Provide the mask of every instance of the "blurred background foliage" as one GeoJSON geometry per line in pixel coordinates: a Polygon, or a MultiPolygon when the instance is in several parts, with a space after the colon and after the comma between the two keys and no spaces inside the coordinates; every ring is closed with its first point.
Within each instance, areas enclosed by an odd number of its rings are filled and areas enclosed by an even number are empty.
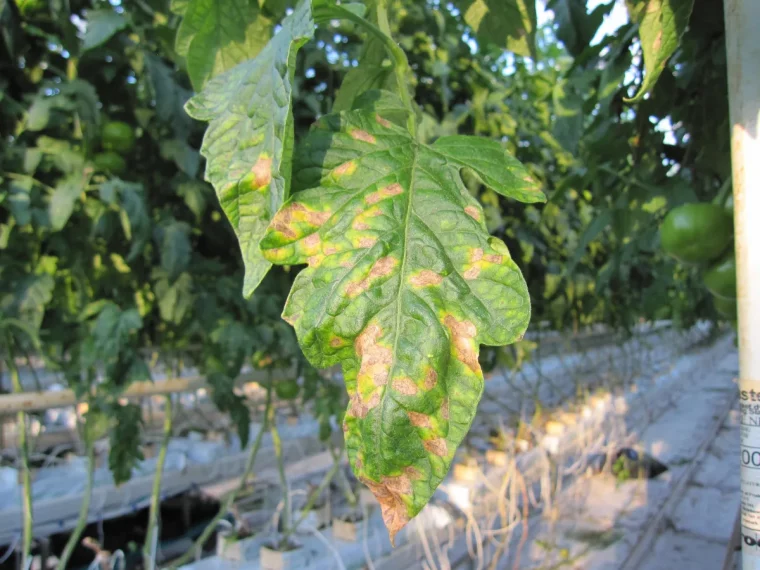
{"type": "MultiPolygon", "coordinates": [[[[242,263],[236,240],[204,175],[199,149],[204,127],[187,117],[182,104],[212,75],[239,62],[249,50],[263,47],[292,3],[285,0],[218,0],[223,9],[204,14],[198,0],[0,0],[0,320],[24,327],[1,327],[0,351],[18,356],[41,348],[47,367],[64,373],[70,385],[99,409],[120,418],[125,434],[141,419],[118,401],[129,382],[151,378],[144,351],[183,355],[183,362],[209,375],[216,405],[233,415],[242,435],[247,435],[247,409],[232,386],[242,367],[283,367],[297,361],[304,376],[300,399],[315,399],[324,426],[343,409],[343,392],[306,367],[291,328],[278,317],[297,268],[274,268],[250,301],[242,299],[242,263]],[[106,382],[96,398],[90,392],[98,369],[106,382]],[[105,136],[104,125],[125,122],[123,132],[105,136]]],[[[684,38],[650,95],[634,105],[627,102],[643,84],[644,66],[636,25],[626,22],[608,35],[598,31],[615,7],[613,1],[588,4],[583,0],[540,0],[538,15],[523,2],[391,0],[391,29],[412,64],[409,84],[419,108],[420,137],[429,142],[445,134],[476,134],[498,140],[539,178],[550,201],[544,206],[506,201],[468,175],[468,188],[485,207],[490,231],[504,240],[524,274],[533,300],[532,327],[574,331],[599,322],[626,331],[642,320],[671,319],[680,328],[717,315],[696,271],[679,265],[659,250],[658,224],[670,208],[686,202],[713,199],[730,181],[729,134],[722,2],[696,0],[684,38]],[[475,16],[482,5],[517,9],[522,26],[511,29],[475,16]]],[[[294,105],[296,137],[302,137],[317,117],[349,103],[351,82],[383,83],[389,73],[384,53],[350,22],[334,21],[299,52],[294,105]]],[[[519,364],[534,345],[526,342],[503,351],[483,350],[484,366],[519,364]]],[[[134,454],[116,447],[127,463],[134,454]]]]}

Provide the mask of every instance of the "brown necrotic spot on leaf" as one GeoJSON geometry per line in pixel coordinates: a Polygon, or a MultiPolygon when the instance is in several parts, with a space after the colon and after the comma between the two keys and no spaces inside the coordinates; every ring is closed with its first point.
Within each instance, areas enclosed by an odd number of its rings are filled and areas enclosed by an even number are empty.
{"type": "Polygon", "coordinates": [[[442,276],[430,270],[426,269],[410,276],[409,281],[412,286],[417,287],[424,287],[438,285],[442,282],[443,278],[442,276]]]}
{"type": "Polygon", "coordinates": [[[315,233],[308,235],[304,240],[304,246],[308,248],[313,248],[319,245],[321,241],[319,234],[315,233]]]}
{"type": "Polygon", "coordinates": [[[393,390],[403,395],[410,396],[417,394],[418,388],[415,382],[411,378],[405,377],[403,378],[397,378],[393,380],[392,385],[393,390]]]}
{"type": "Polygon", "coordinates": [[[472,263],[476,263],[482,259],[484,254],[484,252],[482,248],[475,248],[471,251],[471,254],[470,258],[472,263]]]}
{"type": "Polygon", "coordinates": [[[410,520],[407,505],[403,497],[412,495],[412,484],[409,476],[405,473],[397,476],[383,476],[379,483],[365,477],[360,477],[361,481],[372,491],[381,507],[382,516],[389,533],[391,543],[395,544],[395,536],[410,520]]]}
{"type": "Polygon", "coordinates": [[[429,416],[424,414],[412,411],[407,411],[407,414],[412,425],[416,427],[427,428],[431,428],[432,426],[429,416]]]}
{"type": "Polygon", "coordinates": [[[477,266],[473,266],[468,269],[463,273],[463,277],[467,280],[472,280],[476,279],[479,275],[481,269],[477,266]]]}
{"type": "Polygon", "coordinates": [[[660,49],[662,44],[663,31],[659,30],[652,45],[652,50],[657,53],[660,49]]]}
{"type": "Polygon", "coordinates": [[[362,248],[369,248],[373,246],[377,241],[377,238],[373,237],[362,237],[359,241],[359,246],[362,248]]]}
{"type": "Polygon", "coordinates": [[[448,398],[444,398],[444,399],[441,406],[441,415],[443,419],[448,420],[449,418],[449,400],[448,398]]]}
{"type": "Polygon", "coordinates": [[[335,168],[332,172],[333,177],[337,179],[346,175],[349,175],[356,171],[357,165],[355,161],[347,161],[335,168]]]}
{"type": "Polygon", "coordinates": [[[261,189],[269,186],[271,179],[271,172],[272,158],[267,156],[266,153],[262,153],[257,160],[251,170],[254,177],[253,182],[254,189],[261,189]]]}
{"type": "Polygon", "coordinates": [[[321,264],[324,259],[324,256],[320,254],[316,254],[318,255],[312,255],[307,258],[307,262],[308,266],[313,268],[317,267],[321,264]]]}
{"type": "Polygon", "coordinates": [[[376,323],[372,323],[365,328],[355,341],[355,348],[357,355],[362,359],[357,379],[360,386],[368,380],[375,386],[383,386],[387,383],[392,357],[391,349],[378,343],[383,330],[376,323]]]}
{"type": "Polygon", "coordinates": [[[358,231],[364,231],[369,229],[371,227],[366,222],[360,219],[355,219],[352,225],[353,229],[354,229],[358,231]]]}
{"type": "Polygon", "coordinates": [[[350,132],[350,135],[353,139],[358,140],[372,144],[376,144],[376,140],[374,136],[363,130],[359,129],[355,129],[350,132]]]}
{"type": "Polygon", "coordinates": [[[503,260],[503,256],[496,254],[486,254],[483,259],[487,262],[495,264],[501,264],[503,260]]]}
{"type": "Polygon", "coordinates": [[[291,225],[297,214],[306,210],[306,209],[301,203],[293,202],[283,207],[274,217],[269,226],[274,230],[279,232],[289,239],[295,239],[297,236],[291,225]]]}
{"type": "Polygon", "coordinates": [[[444,320],[444,324],[449,328],[455,352],[456,358],[470,368],[474,373],[480,373],[476,344],[474,340],[477,333],[475,325],[469,321],[459,321],[451,315],[447,315],[444,320]]]}
{"type": "Polygon", "coordinates": [[[467,214],[477,221],[480,221],[480,214],[479,209],[475,206],[469,205],[471,206],[467,206],[464,210],[466,214],[467,214]]]}
{"type": "Polygon", "coordinates": [[[389,128],[391,125],[390,121],[387,120],[382,117],[378,114],[377,113],[375,117],[377,123],[386,128],[389,128]]]}
{"type": "Polygon", "coordinates": [[[308,211],[306,214],[306,218],[307,222],[316,227],[322,226],[331,216],[331,212],[326,212],[308,211]]]}
{"type": "Polygon", "coordinates": [[[295,326],[295,324],[301,316],[300,313],[296,313],[288,316],[283,316],[283,320],[284,320],[292,326],[295,326]]]}
{"type": "MultiPolygon", "coordinates": [[[[288,239],[294,239],[298,237],[293,224],[297,222],[305,223],[316,229],[323,225],[330,217],[330,212],[321,212],[310,209],[298,202],[291,202],[283,207],[274,217],[269,225],[272,229],[281,233],[288,239]]],[[[316,237],[309,236],[305,240],[318,240],[318,236],[314,234],[316,237]]],[[[305,243],[307,246],[312,243],[317,243],[313,241],[305,243]]]]}
{"type": "Polygon", "coordinates": [[[336,348],[340,347],[344,345],[344,340],[341,338],[336,336],[331,339],[329,343],[331,347],[336,348]]]}
{"type": "Polygon", "coordinates": [[[371,409],[375,408],[380,403],[380,393],[377,391],[373,392],[371,396],[365,401],[362,399],[361,395],[357,390],[351,397],[349,401],[348,413],[352,416],[360,419],[364,419],[371,409]]]}
{"type": "Polygon", "coordinates": [[[366,203],[371,204],[375,204],[383,199],[398,195],[403,193],[403,188],[399,183],[394,183],[389,185],[367,195],[365,199],[366,203]]]}
{"type": "Polygon", "coordinates": [[[330,245],[326,245],[323,249],[325,255],[329,256],[334,254],[338,252],[338,248],[334,246],[330,245]]]}
{"type": "Polygon", "coordinates": [[[448,454],[448,446],[446,440],[442,438],[437,438],[429,440],[423,440],[423,446],[428,452],[441,457],[446,457],[448,454]]]}
{"type": "Polygon", "coordinates": [[[392,270],[399,261],[395,258],[390,256],[386,256],[377,260],[370,271],[367,277],[359,281],[351,283],[346,287],[346,294],[350,297],[355,297],[367,290],[371,286],[372,282],[391,274],[392,270]]]}
{"type": "Polygon", "coordinates": [[[434,368],[428,368],[425,378],[424,382],[424,386],[425,390],[430,391],[435,387],[437,383],[438,375],[434,368]]]}

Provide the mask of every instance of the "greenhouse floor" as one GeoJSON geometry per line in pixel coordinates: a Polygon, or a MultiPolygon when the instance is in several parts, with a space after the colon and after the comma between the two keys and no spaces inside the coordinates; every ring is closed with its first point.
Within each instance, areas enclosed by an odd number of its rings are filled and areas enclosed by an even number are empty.
{"type": "MultiPolygon", "coordinates": [[[[619,481],[611,474],[580,477],[558,496],[552,513],[542,518],[531,530],[527,551],[522,553],[521,568],[566,568],[590,570],[669,570],[673,568],[723,569],[739,508],[739,414],[735,379],[738,374],[738,355],[723,340],[705,351],[718,358],[702,360],[706,366],[695,366],[692,375],[684,374],[663,411],[653,410],[650,424],[637,430],[628,417],[630,441],[667,466],[669,470],[655,478],[619,481]]],[[[509,560],[502,568],[512,568],[515,560],[509,560]]],[[[733,570],[735,561],[724,568],[733,570]]]]}

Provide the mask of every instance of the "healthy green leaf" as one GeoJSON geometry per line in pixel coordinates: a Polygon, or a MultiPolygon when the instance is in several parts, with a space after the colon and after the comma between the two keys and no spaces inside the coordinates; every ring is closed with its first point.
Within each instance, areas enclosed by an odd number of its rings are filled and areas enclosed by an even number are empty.
{"type": "Polygon", "coordinates": [[[473,29],[479,40],[507,49],[518,55],[536,57],[535,46],[536,22],[537,20],[535,2],[531,0],[456,0],[455,4],[463,12],[465,22],[473,29]]]}
{"type": "Polygon", "coordinates": [[[576,266],[584,254],[589,245],[612,221],[612,211],[608,209],[598,214],[585,229],[580,239],[575,252],[565,268],[565,275],[572,275],[576,266]]]}
{"type": "Polygon", "coordinates": [[[640,100],[652,89],[663,70],[668,60],[677,48],[680,40],[686,29],[694,4],[694,0],[625,0],[632,21],[638,25],[646,72],[643,82],[638,92],[629,102],[635,102],[640,100]]]}
{"type": "Polygon", "coordinates": [[[184,111],[184,106],[192,93],[179,84],[175,78],[174,71],[156,56],[146,56],[146,65],[153,89],[156,104],[155,108],[157,117],[162,121],[172,126],[175,137],[182,139],[186,138],[192,127],[192,120],[184,111]]]}
{"type": "Polygon", "coordinates": [[[255,59],[241,64],[211,81],[203,92],[190,100],[185,108],[192,117],[210,122],[200,151],[207,158],[206,178],[214,187],[223,209],[231,223],[239,240],[245,267],[244,296],[250,296],[272,266],[261,254],[258,244],[268,224],[288,194],[293,143],[292,93],[296,54],[299,48],[314,35],[314,26],[310,1],[302,0],[293,13],[283,20],[282,29],[255,59]]]}
{"type": "Polygon", "coordinates": [[[30,275],[20,280],[15,286],[12,294],[6,295],[0,303],[0,310],[7,315],[12,315],[18,317],[18,319],[31,326],[34,330],[38,330],[42,322],[46,306],[52,299],[55,282],[52,276],[43,274],[44,275],[30,275]]]}
{"type": "Polygon", "coordinates": [[[144,457],[141,444],[142,410],[137,404],[118,405],[109,411],[113,421],[112,428],[110,432],[110,447],[108,460],[109,468],[112,472],[115,484],[119,485],[129,480],[133,470],[144,457]]]}
{"type": "Polygon", "coordinates": [[[183,198],[186,205],[193,213],[199,222],[206,209],[207,203],[207,196],[210,196],[211,189],[207,184],[197,180],[192,180],[180,183],[177,189],[177,194],[183,198]]]}
{"type": "Polygon", "coordinates": [[[158,301],[160,316],[165,321],[177,325],[181,324],[190,311],[195,300],[193,293],[193,282],[191,276],[187,273],[182,273],[175,281],[171,282],[167,277],[163,277],[157,281],[154,287],[155,294],[158,301]]]}
{"type": "Polygon", "coordinates": [[[189,76],[195,89],[200,91],[208,80],[256,56],[266,44],[272,33],[272,22],[260,13],[258,3],[253,0],[189,0],[184,10],[184,17],[177,33],[175,49],[179,55],[186,57],[189,76]]]}
{"type": "Polygon", "coordinates": [[[111,9],[99,9],[87,11],[87,25],[82,44],[82,51],[86,51],[94,48],[106,42],[115,34],[127,26],[128,22],[124,15],[118,13],[111,9]]]}
{"type": "Polygon", "coordinates": [[[471,423],[483,389],[483,379],[478,360],[479,344],[504,345],[520,338],[528,325],[530,306],[526,285],[504,242],[488,235],[479,203],[467,192],[459,171],[466,166],[474,170],[485,183],[504,196],[528,202],[543,201],[543,196],[524,168],[495,141],[467,136],[443,137],[430,147],[416,142],[407,131],[372,111],[360,110],[322,117],[304,142],[295,160],[294,196],[275,216],[261,245],[266,259],[279,264],[309,264],[296,278],[282,317],[293,325],[305,355],[314,366],[324,368],[341,362],[350,399],[344,425],[348,451],[355,473],[377,495],[391,537],[422,509],[446,474],[456,451],[471,423]]]}
{"type": "Polygon", "coordinates": [[[133,335],[142,327],[142,320],[136,309],[123,310],[113,302],[108,302],[103,305],[92,327],[90,337],[93,343],[86,357],[84,368],[104,360],[117,358],[120,353],[124,351],[133,335]]]}
{"type": "Polygon", "coordinates": [[[73,212],[76,202],[84,190],[86,184],[86,180],[81,173],[70,175],[63,179],[55,189],[50,199],[49,206],[49,219],[53,231],[60,231],[65,226],[73,212]]]}
{"type": "Polygon", "coordinates": [[[399,88],[394,73],[393,64],[383,43],[372,35],[365,42],[358,66],[349,70],[342,82],[333,105],[333,111],[341,111],[353,109],[355,99],[365,92],[380,89],[397,92],[399,88]]]}
{"type": "Polygon", "coordinates": [[[585,0],[554,0],[546,6],[554,12],[557,25],[557,38],[563,42],[569,53],[576,57],[580,55],[589,45],[603,21],[605,16],[612,8],[613,4],[602,4],[596,7],[592,12],[588,14],[585,0]]]}
{"type": "Polygon", "coordinates": [[[13,180],[9,181],[9,192],[3,203],[9,210],[15,219],[18,225],[22,226],[31,223],[31,200],[30,195],[32,188],[32,183],[31,179],[23,179],[21,180],[13,180]]]}
{"type": "Polygon", "coordinates": [[[241,441],[241,446],[246,447],[248,443],[250,430],[250,411],[245,402],[245,397],[234,392],[235,383],[233,378],[221,373],[212,373],[207,376],[208,383],[211,388],[211,398],[218,409],[222,412],[229,413],[233,423],[234,423],[241,441]]]}
{"type": "Polygon", "coordinates": [[[168,274],[170,280],[173,281],[188,265],[192,251],[189,235],[191,228],[187,223],[179,222],[175,220],[160,230],[160,245],[161,265],[168,274]]]}

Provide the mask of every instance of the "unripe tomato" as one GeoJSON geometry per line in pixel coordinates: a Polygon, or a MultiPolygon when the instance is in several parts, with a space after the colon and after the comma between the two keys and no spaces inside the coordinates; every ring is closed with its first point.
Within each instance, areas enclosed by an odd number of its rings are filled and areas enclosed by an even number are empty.
{"type": "Polygon", "coordinates": [[[661,245],[665,252],[683,263],[701,263],[710,261],[715,259],[723,253],[731,241],[733,230],[731,217],[719,206],[708,203],[689,203],[673,209],[667,214],[660,228],[661,245]]]}
{"type": "Polygon", "coordinates": [[[105,151],[96,155],[93,160],[94,164],[98,170],[111,173],[117,175],[117,176],[123,174],[126,170],[126,161],[118,153],[111,151],[105,151]]]}
{"type": "Polygon", "coordinates": [[[292,400],[296,398],[300,391],[300,386],[296,380],[282,380],[274,382],[274,390],[278,398],[285,400],[292,400]]]}
{"type": "Polygon", "coordinates": [[[129,153],[134,148],[135,142],[135,135],[131,126],[124,122],[120,121],[112,121],[105,124],[102,130],[101,137],[102,145],[104,149],[114,151],[123,154],[129,153]]]}
{"type": "Polygon", "coordinates": [[[737,303],[736,299],[727,298],[723,297],[713,296],[713,303],[717,312],[721,315],[732,321],[736,319],[737,313],[737,303]]]}
{"type": "Polygon", "coordinates": [[[734,254],[731,252],[709,268],[705,273],[703,277],[703,282],[711,293],[717,297],[732,299],[736,299],[736,266],[734,254]]]}

